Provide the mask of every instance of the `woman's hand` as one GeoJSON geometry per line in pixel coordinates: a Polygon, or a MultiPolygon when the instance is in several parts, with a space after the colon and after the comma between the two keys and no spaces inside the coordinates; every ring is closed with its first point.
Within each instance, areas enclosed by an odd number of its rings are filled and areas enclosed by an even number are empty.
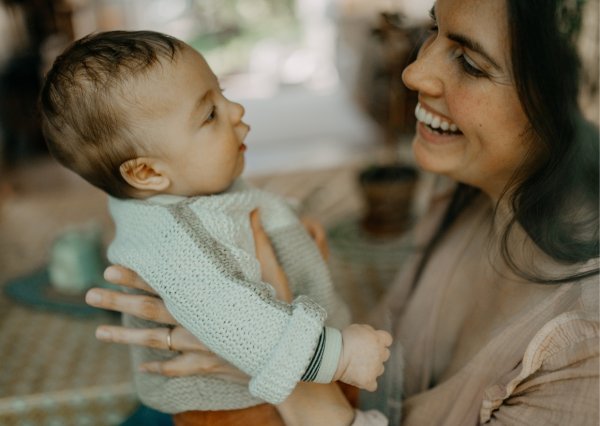
{"type": "Polygon", "coordinates": [[[244,383],[248,381],[248,377],[243,373],[207,349],[198,339],[177,323],[165,307],[163,302],[155,293],[135,272],[120,266],[109,266],[105,272],[105,279],[112,283],[135,289],[146,291],[152,295],[139,295],[127,294],[110,290],[95,288],[87,292],[86,301],[90,305],[101,308],[129,314],[144,319],[173,326],[147,329],[135,329],[118,326],[101,325],[96,329],[96,337],[100,340],[114,343],[131,344],[166,350],[172,350],[181,354],[169,360],[161,362],[150,362],[140,365],[140,370],[172,377],[177,376],[187,376],[201,374],[208,374],[244,383]]]}
{"type": "Polygon", "coordinates": [[[261,266],[261,273],[263,281],[272,285],[275,289],[277,298],[288,303],[292,301],[293,297],[286,274],[277,259],[272,245],[268,236],[264,230],[261,223],[259,210],[255,209],[250,214],[250,222],[254,237],[256,256],[261,266]]]}
{"type": "Polygon", "coordinates": [[[304,216],[306,217],[301,218],[301,222],[317,246],[320,252],[322,257],[325,261],[329,261],[329,248],[328,243],[326,237],[326,232],[322,225],[316,220],[312,218],[304,216]]]}
{"type": "Polygon", "coordinates": [[[323,384],[319,384],[307,382],[300,382],[289,397],[276,408],[287,426],[319,425],[338,426],[345,426],[350,425],[353,421],[355,412],[341,390],[336,383],[323,384]]]}
{"type": "MultiPolygon", "coordinates": [[[[268,236],[261,225],[259,209],[255,209],[250,214],[250,219],[254,237],[256,255],[261,267],[261,273],[263,281],[272,285],[275,289],[277,298],[290,303],[293,298],[285,272],[279,263],[276,256],[272,245],[268,236]]],[[[301,221],[306,230],[314,241],[318,248],[324,260],[327,261],[329,257],[329,250],[326,238],[326,232],[320,223],[312,218],[304,217],[301,221]]]]}

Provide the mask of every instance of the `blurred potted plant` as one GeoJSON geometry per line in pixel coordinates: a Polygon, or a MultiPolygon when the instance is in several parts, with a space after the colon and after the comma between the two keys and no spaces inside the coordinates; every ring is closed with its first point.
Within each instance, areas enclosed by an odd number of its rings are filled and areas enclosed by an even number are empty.
{"type": "Polygon", "coordinates": [[[402,70],[415,58],[424,28],[405,24],[403,16],[398,13],[380,13],[378,22],[371,30],[371,38],[363,57],[356,95],[359,104],[380,128],[383,145],[383,156],[379,163],[370,166],[360,172],[359,180],[366,202],[366,213],[362,221],[363,228],[371,234],[378,236],[391,236],[403,232],[410,224],[411,202],[419,174],[412,164],[400,161],[399,154],[400,144],[404,143],[414,131],[416,122],[414,112],[417,102],[417,94],[406,87],[402,81],[402,70]]]}

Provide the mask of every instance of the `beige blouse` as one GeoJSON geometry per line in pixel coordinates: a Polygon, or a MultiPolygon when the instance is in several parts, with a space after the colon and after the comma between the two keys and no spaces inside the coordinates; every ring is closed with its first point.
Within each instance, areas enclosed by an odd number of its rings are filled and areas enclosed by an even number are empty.
{"type": "MultiPolygon", "coordinates": [[[[437,248],[412,295],[408,295],[418,255],[405,266],[397,281],[376,311],[374,324],[392,329],[404,352],[404,400],[402,404],[402,425],[474,425],[479,424],[534,425],[599,425],[599,281],[597,276],[578,282],[559,285],[532,284],[516,277],[504,263],[498,251],[497,236],[502,221],[494,218],[491,202],[482,197],[464,212],[437,248]]],[[[518,232],[511,242],[511,249],[520,251],[521,257],[548,275],[566,268],[557,265],[529,246],[523,234],[518,232]]],[[[432,213],[415,230],[416,245],[421,246],[432,236],[448,199],[437,200],[432,213]]],[[[401,356],[398,352],[386,366],[386,377],[380,385],[380,395],[391,389],[390,382],[400,380],[399,368],[401,356]]],[[[389,407],[397,396],[387,392],[385,405],[389,407]]]]}

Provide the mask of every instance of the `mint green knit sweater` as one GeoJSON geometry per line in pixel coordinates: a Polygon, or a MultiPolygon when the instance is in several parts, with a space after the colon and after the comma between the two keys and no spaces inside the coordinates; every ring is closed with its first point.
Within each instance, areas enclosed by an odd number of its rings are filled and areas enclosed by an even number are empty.
{"type": "MultiPolygon", "coordinates": [[[[131,200],[109,199],[109,207],[116,226],[116,235],[108,250],[109,261],[132,268],[157,291],[174,317],[213,351],[252,377],[248,386],[204,376],[169,378],[152,374],[135,373],[135,385],[140,398],[145,404],[164,412],[173,413],[191,410],[218,410],[244,408],[264,402],[279,403],[289,395],[313,359],[327,317],[327,325],[341,328],[349,323],[349,311],[334,291],[327,268],[313,242],[287,204],[280,198],[264,191],[247,187],[240,181],[224,194],[188,198],[161,196],[148,200],[131,200]],[[272,286],[261,281],[260,266],[255,256],[254,242],[248,214],[256,207],[260,207],[262,223],[288,276],[295,299],[290,305],[276,299],[272,286]]],[[[148,360],[164,360],[173,356],[172,352],[136,347],[131,349],[134,367],[148,360]]],[[[340,342],[338,337],[337,347],[327,344],[325,350],[329,372],[338,364],[340,342]]],[[[156,327],[157,324],[125,316],[124,324],[134,327],[156,327]]]]}

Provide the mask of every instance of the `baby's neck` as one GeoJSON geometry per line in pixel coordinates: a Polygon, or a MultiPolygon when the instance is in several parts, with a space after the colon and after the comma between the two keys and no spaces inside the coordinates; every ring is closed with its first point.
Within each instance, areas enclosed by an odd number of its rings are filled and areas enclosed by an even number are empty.
{"type": "Polygon", "coordinates": [[[223,194],[236,188],[240,189],[246,187],[242,179],[238,178],[232,182],[227,188],[219,192],[194,194],[180,193],[175,192],[169,189],[163,191],[153,190],[136,190],[129,198],[140,200],[149,200],[156,197],[161,198],[173,198],[171,199],[180,198],[181,200],[199,196],[207,196],[223,194]]]}

